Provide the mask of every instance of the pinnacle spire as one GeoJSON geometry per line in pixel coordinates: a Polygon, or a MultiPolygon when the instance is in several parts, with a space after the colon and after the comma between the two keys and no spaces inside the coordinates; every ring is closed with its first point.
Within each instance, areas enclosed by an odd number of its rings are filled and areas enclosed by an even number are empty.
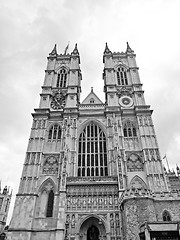
{"type": "Polygon", "coordinates": [[[127,46],[126,53],[133,53],[134,52],[129,45],[129,43],[127,41],[127,46]]]}
{"type": "Polygon", "coordinates": [[[79,52],[77,47],[77,43],[76,42],[75,47],[72,53],[72,54],[79,55],[79,52]]]}
{"type": "Polygon", "coordinates": [[[56,43],[52,51],[50,51],[52,52],[48,54],[53,56],[56,55],[57,55],[56,43]]]}
{"type": "Polygon", "coordinates": [[[111,54],[112,53],[108,47],[107,42],[106,43],[104,53],[105,54],[111,54]]]}

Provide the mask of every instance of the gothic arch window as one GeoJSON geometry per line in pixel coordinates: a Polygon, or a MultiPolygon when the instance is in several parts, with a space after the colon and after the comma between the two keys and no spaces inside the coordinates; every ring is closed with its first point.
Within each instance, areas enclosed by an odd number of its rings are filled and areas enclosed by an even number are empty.
{"type": "Polygon", "coordinates": [[[58,124],[54,124],[54,126],[53,124],[49,130],[48,136],[48,140],[60,140],[61,138],[61,128],[58,124]]]}
{"type": "Polygon", "coordinates": [[[124,137],[137,137],[137,133],[136,128],[132,122],[130,121],[128,121],[124,124],[123,129],[124,137]]]}
{"type": "Polygon", "coordinates": [[[57,76],[57,82],[56,87],[61,87],[62,88],[66,87],[67,83],[67,70],[64,68],[60,69],[60,70],[57,76]]]}
{"type": "Polygon", "coordinates": [[[116,73],[117,75],[117,81],[118,85],[128,85],[127,70],[125,67],[119,66],[116,73]]]}
{"type": "Polygon", "coordinates": [[[129,187],[132,189],[148,189],[146,184],[145,183],[140,177],[136,175],[137,176],[134,176],[130,183],[129,187]]]}
{"type": "Polygon", "coordinates": [[[78,144],[78,176],[106,176],[108,175],[107,162],[107,158],[106,139],[105,134],[99,126],[93,122],[91,122],[84,128],[80,135],[78,144]]]}
{"type": "Polygon", "coordinates": [[[41,186],[39,190],[38,199],[37,197],[36,206],[36,216],[39,217],[51,217],[53,216],[54,200],[54,183],[49,179],[47,179],[41,186]]]}
{"type": "Polygon", "coordinates": [[[171,221],[171,217],[169,212],[165,210],[162,215],[163,217],[163,221],[171,221]]]}
{"type": "Polygon", "coordinates": [[[54,198],[54,194],[53,190],[51,190],[48,195],[48,196],[47,206],[46,217],[52,217],[53,213],[54,198]]]}

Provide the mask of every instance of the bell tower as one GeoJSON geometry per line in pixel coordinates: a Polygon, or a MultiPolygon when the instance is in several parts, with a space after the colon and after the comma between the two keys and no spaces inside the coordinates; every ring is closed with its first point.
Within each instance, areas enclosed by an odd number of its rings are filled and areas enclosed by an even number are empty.
{"type": "Polygon", "coordinates": [[[123,165],[124,173],[123,172],[125,184],[124,187],[128,188],[138,176],[140,178],[146,183],[148,189],[160,191],[167,190],[167,185],[164,174],[163,169],[153,123],[151,118],[152,110],[150,110],[150,106],[145,104],[144,93],[140,80],[138,71],[139,69],[136,63],[136,56],[134,52],[130,47],[128,43],[127,44],[126,52],[116,52],[112,53],[108,47],[107,42],[105,48],[103,57],[104,67],[103,77],[104,81],[104,88],[106,103],[106,114],[109,119],[114,118],[118,119],[119,130],[113,136],[117,135],[117,141],[116,145],[121,152],[124,159],[123,165]]]}

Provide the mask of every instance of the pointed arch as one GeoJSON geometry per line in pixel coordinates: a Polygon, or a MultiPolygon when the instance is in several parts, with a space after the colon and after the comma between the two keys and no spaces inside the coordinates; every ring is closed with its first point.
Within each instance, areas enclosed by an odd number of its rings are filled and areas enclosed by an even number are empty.
{"type": "Polygon", "coordinates": [[[171,221],[171,217],[170,213],[166,210],[164,210],[162,214],[163,221],[171,221]]]}
{"type": "Polygon", "coordinates": [[[39,188],[38,195],[36,202],[36,216],[41,217],[51,217],[53,216],[54,202],[55,185],[54,181],[51,178],[47,178],[41,185],[39,188]]]}
{"type": "Polygon", "coordinates": [[[137,175],[135,175],[131,180],[130,185],[129,183],[129,188],[132,189],[148,189],[147,185],[146,184],[143,180],[142,178],[137,175]]]}
{"type": "Polygon", "coordinates": [[[104,132],[100,126],[94,121],[88,121],[83,127],[79,136],[78,141],[78,161],[77,165],[78,165],[77,175],[80,176],[107,176],[108,174],[107,161],[107,154],[106,137],[104,132]]]}
{"type": "Polygon", "coordinates": [[[49,192],[51,189],[55,192],[56,192],[56,186],[54,180],[50,177],[47,178],[43,181],[39,187],[38,192],[39,193],[43,191],[49,192]]]}
{"type": "Polygon", "coordinates": [[[117,83],[117,85],[128,85],[128,77],[127,73],[128,69],[127,66],[121,63],[119,64],[114,67],[116,75],[117,83]]]}
{"type": "Polygon", "coordinates": [[[56,69],[57,74],[57,78],[56,87],[60,88],[64,88],[67,87],[67,83],[68,73],[69,69],[65,66],[62,66],[58,69],[56,69]]]}

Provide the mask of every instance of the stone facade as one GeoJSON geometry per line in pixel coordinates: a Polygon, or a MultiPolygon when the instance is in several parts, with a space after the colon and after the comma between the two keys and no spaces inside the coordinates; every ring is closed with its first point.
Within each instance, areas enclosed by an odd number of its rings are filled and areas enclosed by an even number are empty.
{"type": "Polygon", "coordinates": [[[7,186],[4,187],[2,191],[1,190],[1,181],[0,183],[0,239],[5,239],[6,233],[8,227],[6,225],[7,218],[9,210],[9,208],[11,200],[12,192],[10,194],[9,189],[7,186]]]}
{"type": "Polygon", "coordinates": [[[112,53],[106,44],[103,56],[104,68],[103,74],[105,98],[105,104],[97,97],[92,88],[88,96],[80,103],[81,82],[82,78],[80,67],[80,56],[76,45],[71,54],[57,54],[56,45],[49,55],[47,67],[40,97],[40,104],[33,114],[33,122],[26,154],[19,188],[10,225],[8,236],[9,240],[89,240],[121,240],[152,239],[150,229],[151,223],[156,223],[152,227],[160,226],[159,230],[163,231],[161,223],[168,224],[174,224],[172,228],[167,228],[167,235],[171,230],[177,234],[173,227],[179,226],[177,222],[180,221],[180,191],[170,189],[171,181],[167,181],[167,177],[164,171],[151,115],[152,111],[149,105],[146,105],[136,63],[134,52],[128,44],[125,52],[112,53]]]}

